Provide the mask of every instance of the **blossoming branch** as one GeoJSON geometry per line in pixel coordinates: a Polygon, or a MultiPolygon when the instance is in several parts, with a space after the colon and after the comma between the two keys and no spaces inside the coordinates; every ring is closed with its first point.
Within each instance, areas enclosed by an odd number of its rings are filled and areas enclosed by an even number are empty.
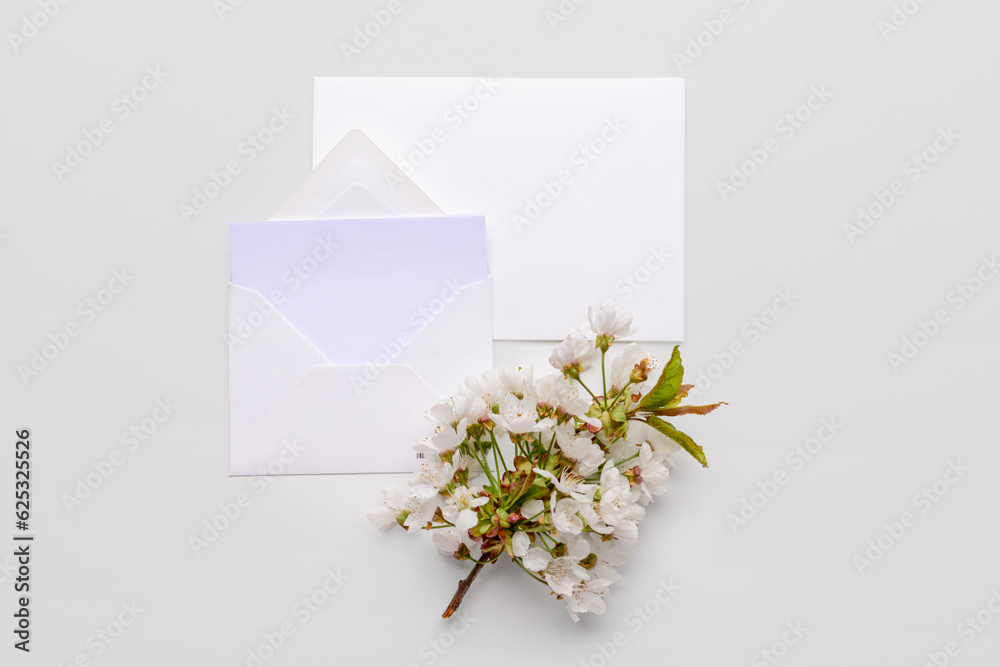
{"type": "Polygon", "coordinates": [[[475,564],[469,576],[461,582],[443,617],[451,617],[483,566],[497,562],[504,554],[564,603],[575,622],[581,613],[603,613],[609,586],[620,579],[617,569],[637,547],[638,525],[653,497],[666,492],[670,463],[667,455],[683,449],[707,467],[704,450],[665,418],[709,413],[723,403],[702,406],[680,405],[692,386],[682,384],[683,368],[678,347],[653,382],[656,360],[641,346],[632,342],[607,366],[608,353],[617,339],[635,334],[631,317],[608,306],[588,312],[590,331],[575,330],[556,346],[549,361],[560,373],[534,377],[532,367],[500,369],[467,380],[454,396],[429,410],[437,428],[415,448],[425,456],[405,491],[392,487],[383,488],[384,503],[369,510],[369,520],[383,530],[397,525],[409,532],[431,530],[436,548],[443,554],[475,564]],[[589,387],[580,376],[600,354],[600,386],[589,387]]]}

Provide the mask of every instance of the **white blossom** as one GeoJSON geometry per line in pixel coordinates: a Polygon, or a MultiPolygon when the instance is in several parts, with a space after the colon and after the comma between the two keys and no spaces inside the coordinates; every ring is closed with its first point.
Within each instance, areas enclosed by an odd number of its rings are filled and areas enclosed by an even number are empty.
{"type": "Polygon", "coordinates": [[[514,534],[512,540],[512,550],[515,557],[524,557],[528,551],[531,543],[527,533],[519,531],[514,534]]]}
{"type": "Polygon", "coordinates": [[[557,427],[556,436],[559,449],[566,458],[574,462],[573,472],[580,477],[586,477],[596,472],[605,461],[605,453],[593,440],[592,436],[588,433],[575,435],[571,438],[564,435],[560,439],[560,431],[557,427]]]}
{"type": "Polygon", "coordinates": [[[533,376],[533,365],[529,364],[522,367],[506,367],[499,370],[498,373],[501,388],[507,393],[525,395],[533,388],[534,381],[533,376]]]}
{"type": "Polygon", "coordinates": [[[403,525],[408,531],[420,528],[430,520],[438,508],[439,497],[435,489],[426,487],[411,488],[410,493],[406,494],[395,487],[383,487],[382,491],[384,498],[383,505],[375,506],[370,509],[367,516],[370,522],[381,530],[387,530],[399,521],[400,516],[406,513],[403,525]]]}
{"type": "Polygon", "coordinates": [[[555,559],[546,551],[537,547],[530,547],[522,562],[527,569],[540,573],[552,591],[561,596],[571,596],[576,586],[590,578],[585,568],[579,563],[590,554],[589,545],[585,539],[579,539],[568,544],[568,554],[555,559]]]}
{"type": "Polygon", "coordinates": [[[412,488],[428,487],[433,489],[435,493],[451,482],[456,472],[465,467],[465,461],[463,455],[456,452],[449,463],[436,454],[424,458],[415,472],[411,474],[409,482],[412,488]]]}
{"type": "Polygon", "coordinates": [[[480,487],[459,486],[446,498],[442,508],[442,514],[446,520],[452,523],[457,523],[459,514],[463,512],[471,512],[472,516],[476,515],[475,509],[489,502],[488,496],[484,496],[480,487]]]}
{"type": "Polygon", "coordinates": [[[588,308],[588,318],[591,328],[595,334],[608,336],[617,338],[631,335],[637,331],[632,325],[632,315],[624,312],[618,313],[613,305],[606,304],[596,311],[592,307],[588,308]]]}
{"type": "Polygon", "coordinates": [[[555,421],[550,418],[540,419],[537,410],[537,403],[534,398],[529,395],[519,398],[513,394],[508,394],[504,399],[500,407],[500,416],[507,431],[516,434],[523,434],[542,431],[555,425],[555,421]]]}
{"type": "Polygon", "coordinates": [[[428,455],[437,456],[444,453],[452,452],[465,440],[468,420],[463,418],[454,428],[450,426],[444,426],[432,436],[421,439],[414,448],[418,452],[428,455]]]}
{"type": "Polygon", "coordinates": [[[624,442],[629,443],[636,447],[641,446],[645,441],[649,443],[654,452],[661,453],[665,455],[669,455],[681,451],[681,447],[674,441],[661,433],[644,422],[631,422],[629,428],[629,432],[624,442]]]}
{"type": "Polygon", "coordinates": [[[578,366],[582,369],[586,369],[588,360],[596,350],[594,341],[579,330],[574,330],[561,342],[556,346],[551,355],[549,361],[552,366],[558,370],[563,371],[578,366]]]}
{"type": "Polygon", "coordinates": [[[544,501],[537,499],[532,499],[522,503],[520,511],[525,518],[535,520],[536,516],[543,512],[545,508],[544,501]]]}
{"type": "Polygon", "coordinates": [[[613,387],[621,389],[630,383],[630,376],[635,367],[645,362],[647,374],[656,366],[656,360],[644,347],[636,343],[631,343],[626,347],[621,355],[612,361],[610,379],[613,387]]]}
{"type": "Polygon", "coordinates": [[[640,520],[644,515],[644,508],[633,501],[628,480],[620,472],[616,466],[610,462],[605,464],[601,478],[601,495],[597,511],[603,521],[610,526],[617,526],[625,522],[633,520],[640,520]]]}
{"type": "Polygon", "coordinates": [[[664,455],[653,451],[648,443],[644,443],[640,449],[639,459],[632,470],[636,475],[636,487],[642,491],[638,501],[644,505],[652,500],[653,496],[662,494],[667,490],[669,470],[663,463],[664,455]]]}
{"type": "Polygon", "coordinates": [[[594,495],[598,487],[594,484],[587,483],[587,480],[569,469],[564,469],[558,478],[549,471],[539,468],[535,468],[534,472],[552,481],[553,486],[560,492],[577,500],[582,501],[589,501],[594,495]]]}
{"type": "Polygon", "coordinates": [[[482,399],[487,408],[498,405],[506,392],[503,388],[499,375],[496,371],[491,370],[484,373],[479,377],[468,377],[465,382],[466,389],[472,394],[482,399]]]}
{"type": "Polygon", "coordinates": [[[606,610],[604,598],[612,581],[596,578],[582,581],[575,584],[571,593],[564,598],[573,622],[579,621],[579,613],[593,613],[597,615],[603,614],[606,610]]]}

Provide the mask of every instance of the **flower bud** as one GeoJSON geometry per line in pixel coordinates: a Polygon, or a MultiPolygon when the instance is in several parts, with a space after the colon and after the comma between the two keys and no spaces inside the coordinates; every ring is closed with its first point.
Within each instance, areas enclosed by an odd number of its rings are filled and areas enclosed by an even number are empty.
{"type": "Polygon", "coordinates": [[[629,378],[631,383],[635,384],[639,384],[646,381],[648,379],[648,375],[642,364],[637,364],[631,372],[629,378]]]}

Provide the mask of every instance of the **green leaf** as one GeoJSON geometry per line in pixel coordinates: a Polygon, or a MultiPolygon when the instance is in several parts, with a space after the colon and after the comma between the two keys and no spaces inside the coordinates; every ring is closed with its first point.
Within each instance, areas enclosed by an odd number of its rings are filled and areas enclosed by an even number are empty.
{"type": "Polygon", "coordinates": [[[703,448],[695,443],[689,436],[673,427],[673,425],[655,416],[650,416],[647,420],[648,424],[655,429],[675,442],[691,455],[705,467],[708,467],[707,460],[703,448]]]}
{"type": "Polygon", "coordinates": [[[690,390],[694,388],[694,385],[681,384],[677,393],[667,406],[668,407],[674,407],[680,404],[680,403],[688,394],[690,390]]]}
{"type": "Polygon", "coordinates": [[[684,406],[670,407],[659,409],[653,411],[655,415],[670,417],[691,414],[706,415],[722,405],[727,405],[727,402],[720,402],[715,404],[700,406],[686,405],[684,406]]]}
{"type": "Polygon", "coordinates": [[[664,407],[673,400],[681,386],[683,375],[683,368],[678,346],[674,347],[670,360],[663,369],[659,378],[653,388],[644,396],[639,405],[640,409],[652,410],[664,407]]]}

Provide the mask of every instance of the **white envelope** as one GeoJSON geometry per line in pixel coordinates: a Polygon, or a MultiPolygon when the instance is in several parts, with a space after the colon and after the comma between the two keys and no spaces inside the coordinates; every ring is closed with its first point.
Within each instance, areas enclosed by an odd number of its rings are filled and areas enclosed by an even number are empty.
{"type": "Polygon", "coordinates": [[[438,210],[415,186],[382,192],[369,175],[386,167],[385,158],[360,132],[349,136],[280,211],[292,218],[335,209],[349,211],[356,218],[328,221],[284,220],[232,224],[233,270],[229,302],[230,379],[230,473],[236,475],[371,472],[407,472],[417,467],[413,445],[431,426],[422,416],[438,399],[451,394],[467,375],[492,367],[491,291],[486,262],[484,227],[482,217],[412,216],[438,210]],[[384,212],[405,216],[359,219],[384,212]]]}
{"type": "MultiPolygon", "coordinates": [[[[359,127],[448,213],[485,212],[489,237],[489,261],[494,284],[494,336],[499,339],[560,340],[589,306],[608,301],[642,316],[641,340],[676,341],[683,340],[684,91],[683,80],[658,78],[566,79],[372,78],[316,78],[314,101],[314,162],[318,160],[348,132],[359,127]]],[[[396,171],[382,174],[390,188],[397,185],[396,171]]]]}

